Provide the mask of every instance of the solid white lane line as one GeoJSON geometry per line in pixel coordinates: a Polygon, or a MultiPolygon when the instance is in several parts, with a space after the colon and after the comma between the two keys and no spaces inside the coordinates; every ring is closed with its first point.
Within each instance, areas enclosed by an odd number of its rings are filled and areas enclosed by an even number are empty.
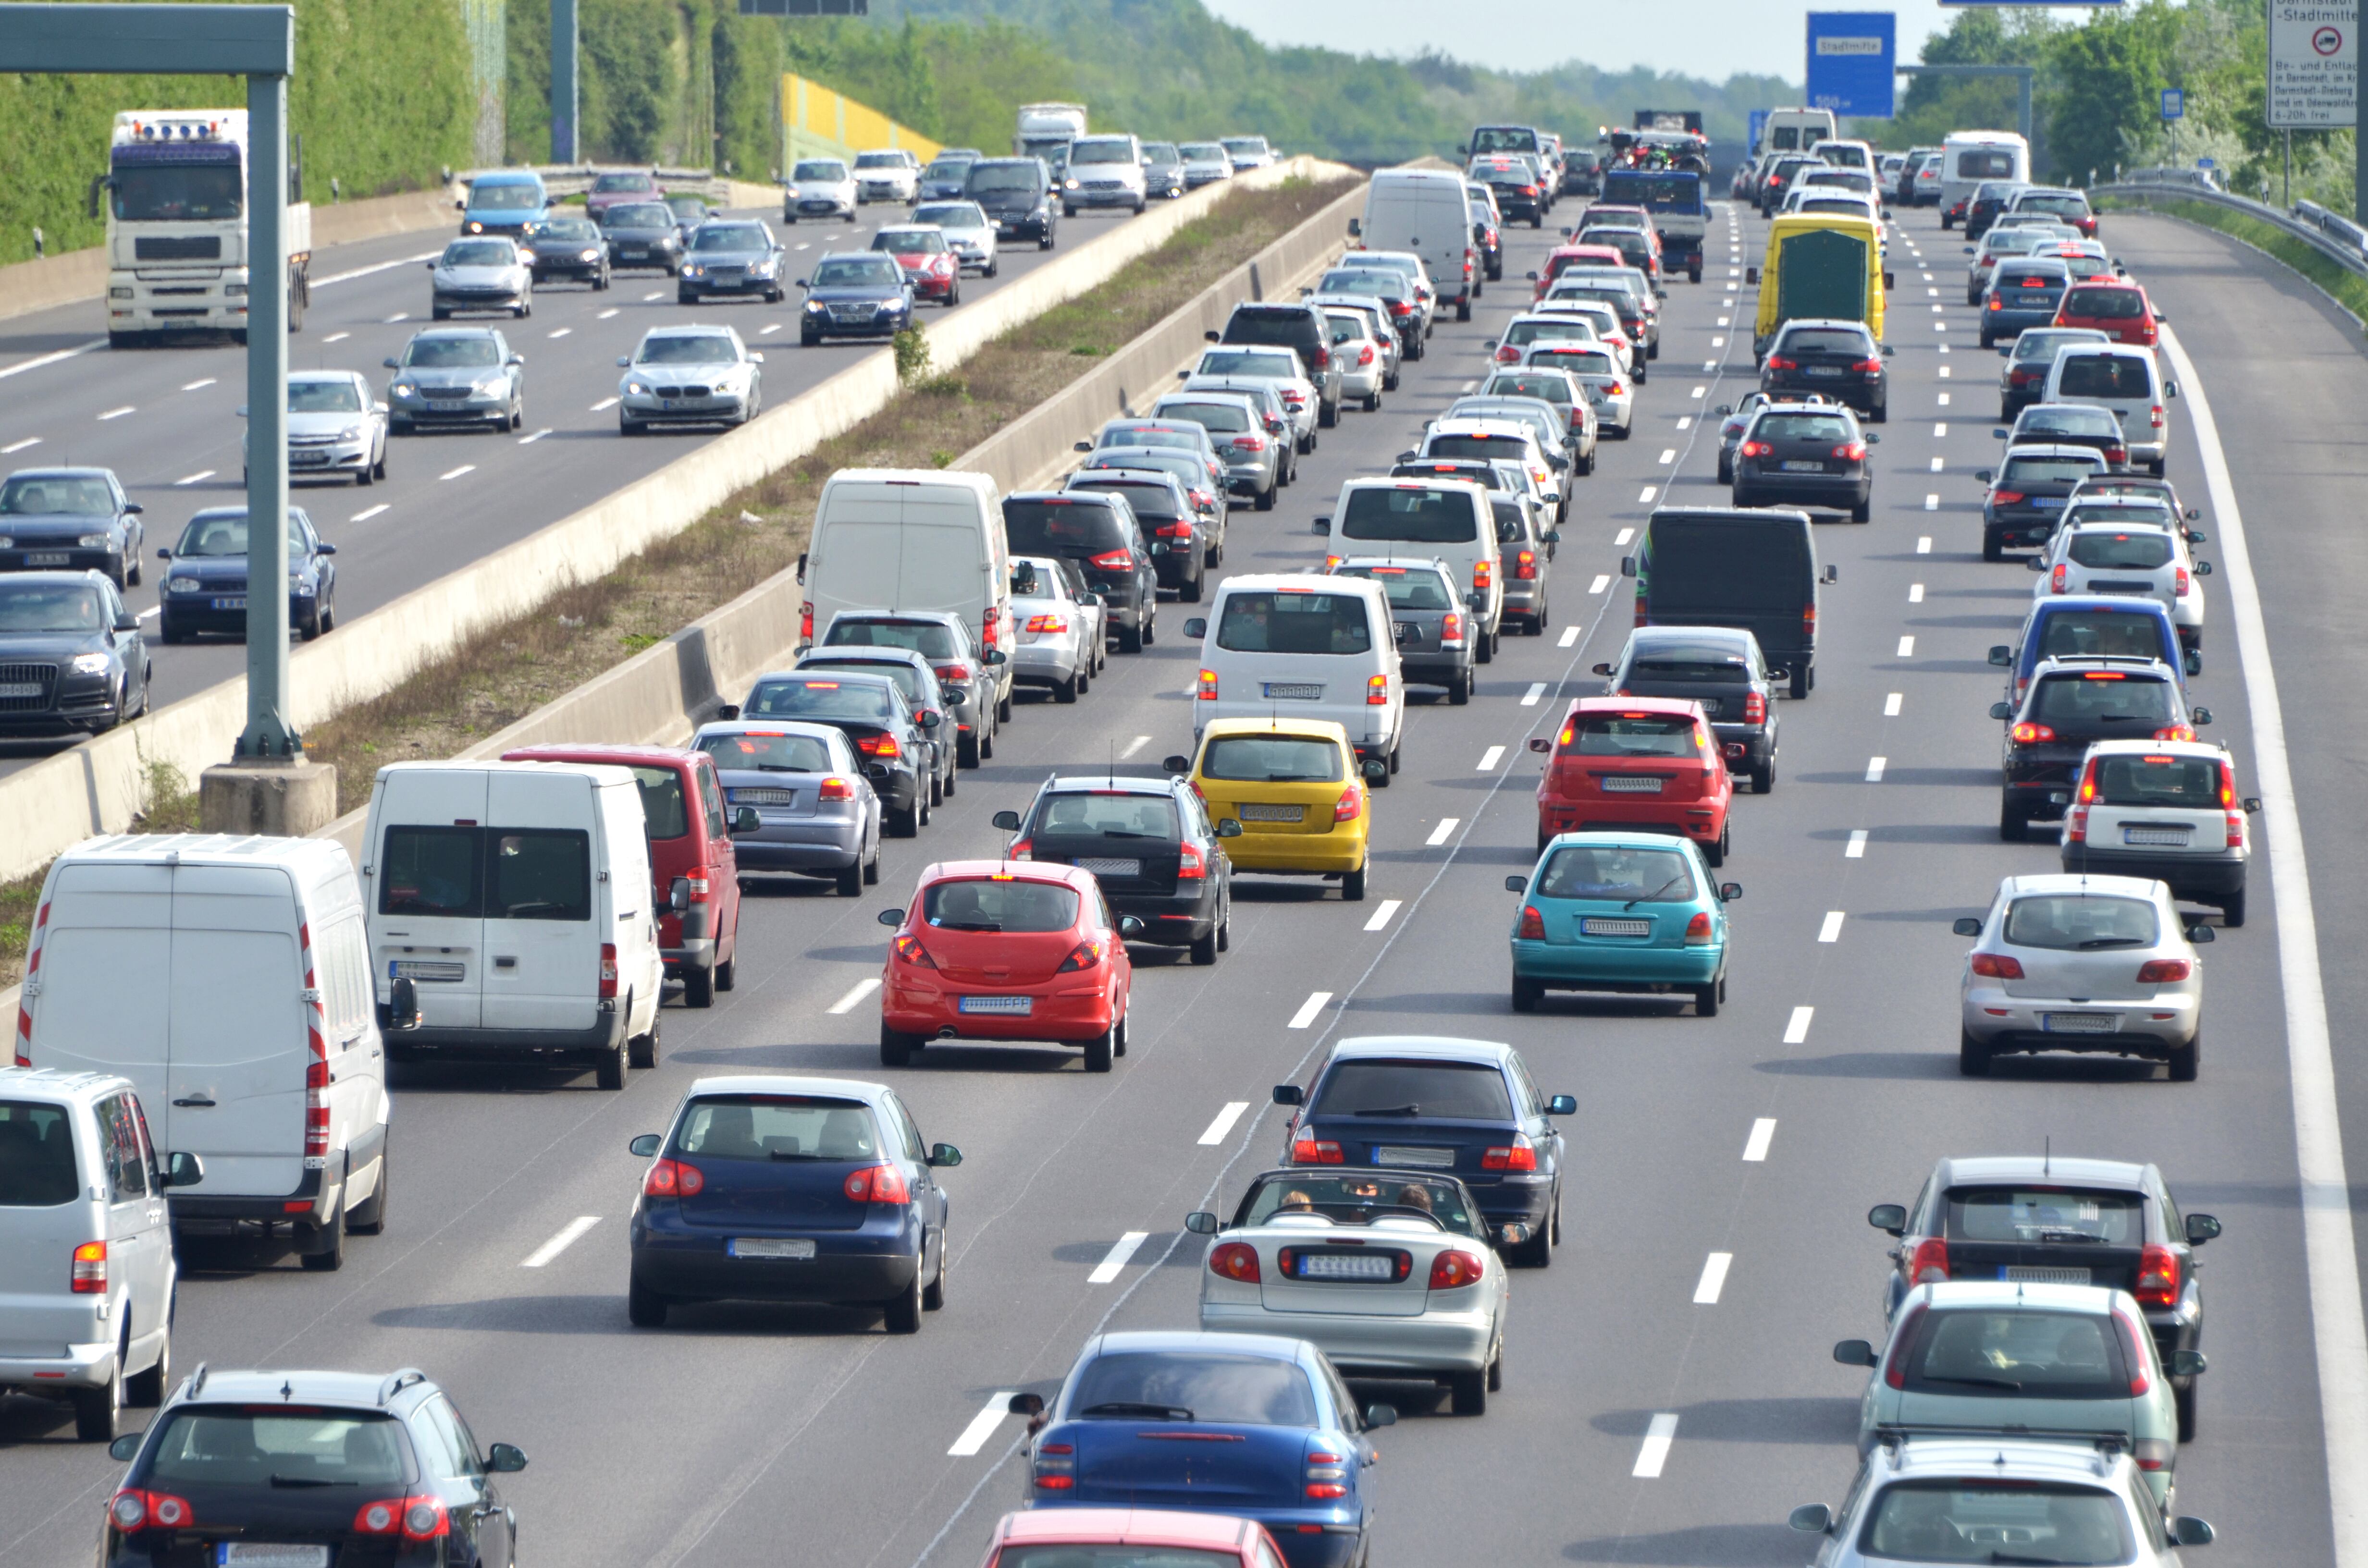
{"type": "Polygon", "coordinates": [[[28,437],[0,448],[0,455],[13,454],[40,444],[41,437],[28,437]]]}
{"type": "Polygon", "coordinates": [[[1115,1243],[1100,1263],[1089,1274],[1087,1283],[1107,1284],[1115,1281],[1122,1268],[1147,1237],[1147,1233],[1127,1232],[1115,1243]]]}
{"type": "Polygon", "coordinates": [[[1120,755],[1121,760],[1132,758],[1153,738],[1148,735],[1135,735],[1121,751],[1120,755]]]}
{"type": "Polygon", "coordinates": [[[1643,488],[1638,498],[1638,505],[1647,505],[1651,504],[1657,493],[1657,487],[1649,485],[1643,488]]]}
{"type": "Polygon", "coordinates": [[[413,267],[436,258],[441,251],[429,251],[417,255],[370,265],[309,281],[309,287],[320,288],[404,267],[413,267]]]}
{"type": "Polygon", "coordinates": [[[1333,993],[1326,991],[1312,992],[1287,1025],[1291,1029],[1305,1029],[1332,1000],[1333,993]]]}
{"type": "Polygon", "coordinates": [[[56,351],[0,369],[0,380],[75,358],[107,346],[107,339],[100,338],[69,348],[56,351]]]}
{"type": "Polygon", "coordinates": [[[1845,852],[1846,858],[1862,858],[1869,837],[1869,830],[1859,829],[1850,831],[1845,852]]]}
{"type": "Polygon", "coordinates": [[[438,476],[439,481],[448,481],[460,477],[475,471],[475,464],[462,464],[438,476]]]}
{"type": "Polygon", "coordinates": [[[211,470],[203,470],[173,482],[174,487],[182,487],[195,484],[213,476],[216,471],[211,470]]]}
{"type": "Polygon", "coordinates": [[[2252,724],[2256,776],[2264,802],[2287,1040],[2288,1064],[2326,1463],[2340,1568],[2358,1568],[2368,1560],[2361,1521],[2368,1518],[2368,1346],[2317,926],[2280,696],[2238,501],[2202,378],[2176,335],[2166,327],[2161,343],[2183,384],[2220,535],[2252,724]]]}
{"type": "Polygon", "coordinates": [[[1521,706],[1535,706],[1541,699],[1546,688],[1546,683],[1537,682],[1531,684],[1520,700],[1521,706]]]}
{"type": "Polygon", "coordinates": [[[1377,932],[1385,928],[1395,915],[1402,906],[1402,900],[1384,900],[1362,929],[1368,932],[1377,932]]]}
{"type": "Polygon", "coordinates": [[[598,312],[596,319],[602,320],[610,319],[620,313],[620,307],[609,307],[598,312]]]}
{"type": "Polygon", "coordinates": [[[1828,911],[1825,915],[1817,938],[1820,943],[1830,944],[1838,941],[1845,918],[1845,911],[1828,911]]]}
{"type": "Polygon", "coordinates": [[[620,400],[618,396],[611,395],[590,407],[590,412],[598,413],[603,412],[617,405],[620,400]]]}
{"type": "Polygon", "coordinates": [[[1765,1162],[1777,1125],[1776,1119],[1771,1118],[1756,1119],[1742,1154],[1744,1162],[1758,1163],[1765,1162]]]}
{"type": "Polygon", "coordinates": [[[1500,744],[1488,746],[1484,753],[1475,769],[1481,772],[1493,771],[1504,755],[1506,748],[1500,744]]]}
{"type": "Polygon", "coordinates": [[[102,422],[111,421],[136,412],[136,405],[122,405],[100,414],[96,417],[102,422]]]}
{"type": "Polygon", "coordinates": [[[575,1218],[522,1261],[521,1267],[542,1268],[597,1224],[600,1217],[595,1214],[575,1218]]]}
{"type": "Polygon", "coordinates": [[[1019,1391],[997,1391],[992,1393],[981,1410],[972,1420],[947,1451],[948,1457],[970,1457],[977,1454],[1008,1414],[1008,1402],[1019,1391]]]}
{"type": "Polygon", "coordinates": [[[1900,637],[1898,642],[1896,656],[1902,658],[1913,656],[1916,639],[1912,634],[1900,637]]]}
{"type": "Polygon", "coordinates": [[[881,987],[882,982],[878,976],[871,976],[860,981],[825,1010],[832,1016],[842,1016],[850,1012],[881,987]]]}
{"type": "Polygon", "coordinates": [[[1873,783],[1882,781],[1887,763],[1887,756],[1877,756],[1870,758],[1864,777],[1864,781],[1873,783]]]}
{"type": "Polygon", "coordinates": [[[1799,1044],[1805,1042],[1815,1008],[1809,1006],[1796,1006],[1792,1010],[1783,1037],[1783,1044],[1799,1044]]]}
{"type": "Polygon", "coordinates": [[[180,390],[185,392],[192,392],[217,384],[217,378],[206,377],[183,385],[180,390]]]}
{"type": "Polygon", "coordinates": [[[1733,1254],[1725,1252],[1713,1252],[1709,1254],[1691,1299],[1695,1304],[1717,1304],[1723,1286],[1733,1259],[1733,1254]]]}
{"type": "Polygon", "coordinates": [[[1930,554],[1931,547],[1931,540],[1930,536],[1919,536],[1915,552],[1918,554],[1930,554]]]}
{"type": "Polygon", "coordinates": [[[1201,1146],[1214,1146],[1220,1144],[1229,1133],[1237,1120],[1248,1108],[1248,1102],[1228,1102],[1218,1113],[1197,1141],[1201,1146]]]}
{"type": "Polygon", "coordinates": [[[1911,584],[1907,597],[1909,603],[1922,603],[1924,597],[1924,585],[1920,583],[1911,584]]]}
{"type": "Polygon", "coordinates": [[[1638,1478],[1658,1478],[1662,1473],[1679,1423],[1679,1415],[1674,1413],[1656,1413],[1651,1418],[1637,1458],[1632,1470],[1632,1476],[1638,1478]]]}
{"type": "Polygon", "coordinates": [[[518,439],[516,444],[522,446],[534,443],[552,433],[552,427],[543,427],[518,439]]]}
{"type": "Polygon", "coordinates": [[[1460,817],[1443,818],[1426,841],[1426,846],[1438,846],[1443,845],[1460,823],[1460,817]]]}
{"type": "Polygon", "coordinates": [[[1903,693],[1894,692],[1887,694],[1884,709],[1884,717],[1899,717],[1903,703],[1903,693]]]}

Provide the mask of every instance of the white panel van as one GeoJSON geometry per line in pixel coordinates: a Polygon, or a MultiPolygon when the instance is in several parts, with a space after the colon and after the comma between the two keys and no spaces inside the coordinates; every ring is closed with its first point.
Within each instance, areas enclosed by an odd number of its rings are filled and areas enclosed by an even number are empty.
{"type": "Polygon", "coordinates": [[[1761,143],[1754,152],[1805,152],[1818,142],[1830,140],[1838,135],[1837,119],[1830,108],[1780,108],[1770,110],[1763,130],[1761,143]]]}
{"type": "Polygon", "coordinates": [[[1976,187],[1987,181],[2029,182],[2030,178],[2029,143],[2018,133],[1992,131],[1972,131],[1950,134],[1943,139],[1941,205],[1944,230],[1953,227],[1960,204],[1968,202],[1976,187]]]}
{"type": "MultiPolygon", "coordinates": [[[[1405,716],[1404,681],[1386,591],[1372,579],[1290,574],[1250,574],[1230,577],[1221,586],[1208,617],[1186,621],[1187,635],[1203,638],[1194,711],[1195,741],[1212,720],[1236,717],[1322,719],[1343,725],[1360,760],[1386,761],[1389,775],[1397,772],[1405,716]]],[[[1376,787],[1388,787],[1387,775],[1375,780],[1376,787]]]]}
{"type": "Polygon", "coordinates": [[[1458,321],[1470,321],[1474,294],[1477,256],[1463,174],[1451,170],[1384,169],[1372,176],[1363,217],[1349,226],[1356,244],[1340,265],[1355,266],[1356,249],[1410,252],[1420,256],[1437,292],[1439,305],[1454,304],[1458,321]]]}
{"type": "Polygon", "coordinates": [[[1423,561],[1440,559],[1450,566],[1481,631],[1477,655],[1481,663],[1493,661],[1501,632],[1504,604],[1503,564],[1488,492],[1477,483],[1463,480],[1378,478],[1344,482],[1332,514],[1316,516],[1314,531],[1331,540],[1326,553],[1335,558],[1400,552],[1423,561]]]}
{"type": "Polygon", "coordinates": [[[2116,415],[2123,432],[2128,463],[2134,468],[2142,466],[2159,478],[2165,471],[2168,438],[2167,400],[2178,395],[2177,382],[2163,379],[2152,350],[2140,346],[2098,343],[2072,343],[2057,350],[2040,401],[2105,407],[2116,415]]]}
{"type": "MultiPolygon", "coordinates": [[[[843,610],[940,611],[960,614],[970,626],[977,647],[1010,653],[1018,642],[1010,610],[1008,556],[997,486],[988,474],[931,471],[845,470],[828,478],[817,506],[808,553],[800,560],[800,582],[806,587],[800,641],[802,650],[843,610]]],[[[1009,720],[1013,669],[1008,662],[999,667],[994,723],[1009,720]]]]}
{"type": "Polygon", "coordinates": [[[418,1000],[418,1026],[389,1037],[399,1060],[429,1055],[501,1062],[592,1064],[602,1089],[623,1088],[627,1067],[656,1064],[663,962],[641,796],[632,772],[624,767],[566,763],[425,762],[394,764],[379,770],[369,812],[362,869],[376,1000],[391,1007],[394,980],[412,980],[418,1000]]]}
{"type": "Polygon", "coordinates": [[[19,1065],[120,1074],[134,1085],[157,1148],[199,1155],[204,1177],[169,1196],[175,1229],[192,1233],[291,1233],[307,1268],[339,1267],[347,1230],[372,1234],[382,1227],[387,1196],[388,1099],[381,1034],[371,1005],[362,894],[345,848],[327,839],[201,835],[123,835],[89,840],[61,856],[48,873],[31,940],[16,1053],[19,1065]]]}

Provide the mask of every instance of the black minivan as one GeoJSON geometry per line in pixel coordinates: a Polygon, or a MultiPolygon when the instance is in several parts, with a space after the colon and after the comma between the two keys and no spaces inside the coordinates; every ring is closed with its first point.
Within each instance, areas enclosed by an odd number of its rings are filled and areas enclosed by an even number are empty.
{"type": "Polygon", "coordinates": [[[1126,497],[1103,492],[1019,492],[1002,499],[1007,546],[1011,555],[1064,558],[1077,562],[1090,590],[1102,598],[1121,653],[1139,653],[1156,635],[1157,568],[1126,497]]]}
{"type": "Polygon", "coordinates": [[[969,165],[962,196],[978,203],[994,224],[999,240],[1034,239],[1042,251],[1054,248],[1057,221],[1052,179],[1042,160],[1032,157],[982,159],[969,165]]]}
{"type": "Polygon", "coordinates": [[[1635,554],[1622,558],[1622,574],[1636,579],[1635,625],[1730,626],[1752,631],[1770,665],[1790,672],[1790,695],[1800,699],[1812,691],[1820,585],[1837,580],[1833,567],[1818,568],[1808,514],[1793,508],[1664,507],[1652,514],[1635,554]]]}

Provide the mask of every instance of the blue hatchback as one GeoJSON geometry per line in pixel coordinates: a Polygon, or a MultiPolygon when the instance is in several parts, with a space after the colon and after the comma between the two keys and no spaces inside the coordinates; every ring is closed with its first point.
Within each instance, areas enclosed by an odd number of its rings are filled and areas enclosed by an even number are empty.
{"type": "Polygon", "coordinates": [[[1209,1512],[1258,1520],[1281,1542],[1291,1568],[1346,1568],[1361,1561],[1372,1514],[1367,1471],[1378,1457],[1365,1432],[1396,1422],[1395,1407],[1377,1404],[1360,1412],[1338,1371],[1312,1343],[1281,1336],[1205,1332],[1121,1332],[1089,1339],[1050,1407],[1033,1392],[1013,1396],[1011,1410],[1030,1416],[1028,1506],[1127,1507],[1209,1512]]]}
{"type": "MultiPolygon", "coordinates": [[[[160,597],[160,636],[166,644],[188,642],[202,631],[244,637],[247,628],[248,538],[246,507],[241,505],[202,509],[192,517],[175,545],[157,551],[167,566],[160,597]]],[[[322,541],[303,508],[289,508],[286,546],[290,631],[306,640],[317,638],[335,625],[336,546],[322,541]]]]}
{"type": "Polygon", "coordinates": [[[1531,874],[1508,876],[1507,889],[1526,896],[1511,934],[1512,1002],[1516,1011],[1533,1011],[1548,989],[1691,995],[1698,1017],[1713,1017],[1725,997],[1728,923],[1724,904],[1742,896],[1738,883],[1715,884],[1695,844],[1655,833],[1586,832],[1561,834],[1548,842],[1531,874]]]}

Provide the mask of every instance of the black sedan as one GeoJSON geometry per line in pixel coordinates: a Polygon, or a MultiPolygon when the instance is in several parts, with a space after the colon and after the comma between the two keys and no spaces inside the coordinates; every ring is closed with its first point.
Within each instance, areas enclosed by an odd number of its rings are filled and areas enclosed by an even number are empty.
{"type": "Polygon", "coordinates": [[[98,570],[119,587],[142,581],[141,552],[144,542],[143,506],[129,499],[112,471],[94,468],[57,468],[20,471],[0,484],[0,571],[98,570]]]}
{"type": "Polygon", "coordinates": [[[1026,812],[996,812],[992,824],[1017,835],[1008,852],[1015,858],[1075,865],[1093,872],[1114,915],[1142,920],[1138,942],[1190,949],[1194,964],[1212,965],[1229,945],[1230,866],[1205,811],[1188,779],[1097,773],[1053,777],[1042,787],[1026,812]]]}
{"type": "MultiPolygon", "coordinates": [[[[192,642],[202,631],[244,638],[246,631],[248,517],[244,505],[204,509],[191,518],[176,545],[157,552],[168,563],[160,600],[160,635],[166,644],[192,642]]],[[[322,541],[304,510],[290,506],[288,517],[287,560],[290,628],[306,640],[317,638],[335,625],[336,546],[322,541]]]]}
{"type": "Polygon", "coordinates": [[[609,260],[614,268],[639,267],[674,273],[681,258],[685,243],[673,210],[662,202],[649,201],[609,207],[600,219],[600,230],[609,247],[609,260]]]}
{"type": "Polygon", "coordinates": [[[833,336],[890,336],[910,325],[914,309],[914,292],[894,256],[868,252],[826,256],[818,261],[811,277],[797,283],[807,293],[801,314],[801,344],[809,347],[833,336]]]}
{"type": "Polygon", "coordinates": [[[1986,561],[2001,561],[2005,549],[2042,547],[2054,531],[2070,492],[2084,480],[2104,473],[2104,459],[2092,446],[2065,444],[2035,444],[2010,448],[2000,469],[1978,471],[1977,478],[1989,486],[1983,507],[1983,556],[1986,561]]]}
{"type": "Polygon", "coordinates": [[[1737,506],[1784,505],[1847,509],[1853,522],[1870,521],[1872,478],[1867,449],[1880,437],[1861,431],[1850,410],[1770,403],[1754,416],[1736,449],[1732,485],[1733,504],[1737,506]]]}
{"type": "Polygon", "coordinates": [[[2111,739],[2194,739],[2194,729],[2212,722],[2208,708],[2189,709],[2178,674],[2158,661],[2125,657],[2085,656],[2042,659],[2020,707],[2004,701],[1992,705],[1991,716],[2003,722],[2001,805],[1998,830],[2001,840],[2022,843],[2032,819],[2058,819],[2070,801],[2073,781],[2091,743],[2111,739]]]}
{"type": "Polygon", "coordinates": [[[100,733],[147,711],[149,660],[139,626],[108,580],[97,573],[44,571],[0,575],[0,734],[100,733]]]}
{"type": "Polygon", "coordinates": [[[596,291],[607,290],[612,280],[609,242],[599,227],[586,218],[557,215],[529,226],[524,242],[533,257],[531,267],[534,283],[539,286],[552,278],[586,282],[596,291]]]}
{"type": "Polygon", "coordinates": [[[1878,344],[1865,324],[1848,320],[1794,319],[1782,326],[1761,365],[1760,389],[1771,393],[1817,392],[1865,413],[1872,424],[1887,421],[1887,359],[1892,350],[1878,344]]]}
{"type": "Polygon", "coordinates": [[[913,837],[930,817],[930,733],[942,722],[936,713],[916,714],[906,703],[896,680],[887,674],[833,670],[770,674],[758,677],[745,705],[720,707],[718,720],[790,719],[835,726],[848,735],[882,798],[887,831],[895,836],[913,837]]]}

